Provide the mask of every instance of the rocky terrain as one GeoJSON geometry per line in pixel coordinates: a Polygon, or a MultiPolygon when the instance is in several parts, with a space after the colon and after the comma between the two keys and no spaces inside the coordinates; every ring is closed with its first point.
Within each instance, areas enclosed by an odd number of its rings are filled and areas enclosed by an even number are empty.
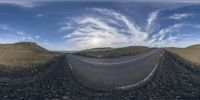
{"type": "Polygon", "coordinates": [[[29,99],[34,100],[45,99],[50,100],[48,99],[57,100],[130,100],[139,99],[141,100],[152,99],[199,99],[200,97],[199,92],[200,94],[200,72],[198,69],[194,69],[189,63],[185,63],[185,61],[174,55],[168,52],[166,52],[162,58],[159,66],[157,70],[155,75],[153,76],[152,80],[142,86],[138,87],[135,89],[123,91],[124,90],[116,90],[109,92],[92,90],[85,87],[78,83],[71,73],[70,69],[67,63],[65,56],[61,57],[58,61],[47,67],[44,71],[37,75],[26,78],[21,77],[14,80],[7,80],[6,76],[1,76],[0,87],[0,99],[6,100],[19,99],[29,99]]]}
{"type": "Polygon", "coordinates": [[[166,51],[165,52],[161,59],[158,67],[152,79],[145,84],[130,90],[123,90],[103,91],[99,91],[87,88],[77,82],[77,81],[73,76],[70,69],[66,55],[61,56],[56,60],[50,63],[43,66],[41,70],[38,70],[36,74],[33,74],[26,70],[19,70],[18,72],[12,73],[4,71],[4,72],[0,71],[0,100],[136,100],[163,99],[169,100],[173,99],[182,100],[195,100],[200,99],[200,71],[199,67],[188,62],[176,55],[170,52],[166,51]],[[23,75],[16,73],[27,73],[23,75]]]}

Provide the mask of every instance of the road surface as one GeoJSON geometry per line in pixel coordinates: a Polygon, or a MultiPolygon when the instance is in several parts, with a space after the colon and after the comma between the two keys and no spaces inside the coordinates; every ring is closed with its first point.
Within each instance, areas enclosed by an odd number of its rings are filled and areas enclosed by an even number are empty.
{"type": "Polygon", "coordinates": [[[99,90],[104,90],[121,89],[125,89],[137,86],[149,79],[156,69],[159,63],[159,61],[163,53],[161,49],[157,49],[150,52],[144,54],[136,55],[138,56],[133,56],[111,59],[95,59],[86,57],[76,56],[78,55],[69,54],[67,55],[68,63],[71,69],[73,75],[79,83],[89,88],[99,90]]]}

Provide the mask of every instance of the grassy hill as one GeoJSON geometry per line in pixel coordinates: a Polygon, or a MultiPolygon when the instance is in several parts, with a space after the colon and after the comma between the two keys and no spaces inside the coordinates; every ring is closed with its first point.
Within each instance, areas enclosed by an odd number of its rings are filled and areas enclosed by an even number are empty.
{"type": "Polygon", "coordinates": [[[115,58],[123,56],[135,55],[147,52],[153,50],[153,48],[151,48],[140,46],[129,46],[131,47],[118,48],[114,48],[107,50],[101,51],[103,50],[97,51],[98,50],[92,51],[94,49],[90,50],[85,50],[78,52],[77,51],[77,55],[85,56],[89,57],[98,58],[115,58]]]}
{"type": "Polygon", "coordinates": [[[170,51],[170,52],[175,54],[188,61],[194,64],[199,65],[200,65],[200,45],[194,45],[184,48],[167,48],[166,50],[170,51]]]}
{"type": "Polygon", "coordinates": [[[192,49],[200,49],[200,44],[195,44],[197,45],[192,45],[187,47],[187,48],[192,49]]]}
{"type": "Polygon", "coordinates": [[[24,68],[36,67],[47,63],[51,61],[56,59],[58,56],[57,54],[50,52],[47,50],[41,47],[34,43],[30,42],[19,42],[21,43],[9,44],[0,44],[0,66],[3,66],[11,69],[24,68]]]}

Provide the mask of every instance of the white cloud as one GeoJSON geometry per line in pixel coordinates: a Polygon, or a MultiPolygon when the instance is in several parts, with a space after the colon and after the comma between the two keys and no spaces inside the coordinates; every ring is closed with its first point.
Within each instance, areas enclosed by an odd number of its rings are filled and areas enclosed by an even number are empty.
{"type": "Polygon", "coordinates": [[[102,13],[110,15],[110,16],[115,18],[117,20],[119,21],[117,22],[122,21],[123,25],[124,23],[126,27],[127,25],[128,30],[127,32],[131,34],[136,38],[138,38],[134,40],[137,40],[139,42],[144,40],[148,37],[148,33],[147,33],[143,31],[141,31],[139,26],[136,26],[134,22],[129,20],[127,17],[119,13],[115,12],[112,10],[107,9],[103,9],[95,8],[97,9],[93,9],[99,12],[100,13],[102,13]]]}
{"type": "Polygon", "coordinates": [[[184,24],[176,24],[174,25],[163,29],[159,29],[161,30],[156,34],[154,34],[148,42],[148,43],[153,45],[154,46],[159,46],[163,47],[170,46],[174,46],[174,45],[177,41],[178,40],[186,36],[186,35],[182,33],[183,34],[178,34],[178,33],[180,29],[180,28],[184,26],[184,24]]]}
{"type": "Polygon", "coordinates": [[[26,41],[35,42],[36,38],[35,37],[20,31],[17,31],[16,34],[20,37],[20,41],[26,41]]]}
{"type": "Polygon", "coordinates": [[[49,41],[48,40],[42,41],[40,40],[40,36],[38,35],[33,35],[26,33],[25,33],[21,31],[19,31],[13,28],[8,25],[2,24],[0,24],[0,31],[2,31],[0,35],[0,44],[10,43],[23,42],[35,42],[41,45],[45,46],[51,44],[47,42],[49,41]]]}
{"type": "Polygon", "coordinates": [[[19,6],[31,8],[35,6],[35,4],[34,3],[36,2],[33,2],[26,0],[0,0],[0,4],[4,4],[17,5],[19,6]]]}
{"type": "Polygon", "coordinates": [[[178,34],[180,30],[180,28],[184,26],[186,24],[176,24],[167,28],[159,29],[159,31],[152,36],[151,32],[152,32],[149,28],[153,28],[158,24],[156,21],[160,11],[157,10],[152,12],[149,16],[147,20],[147,25],[143,28],[136,25],[133,20],[130,20],[129,18],[122,14],[118,12],[113,11],[113,10],[97,8],[89,9],[89,11],[94,13],[90,14],[86,13],[88,15],[81,15],[77,17],[72,18],[73,21],[67,22],[65,22],[69,24],[64,25],[59,29],[68,33],[62,37],[65,39],[68,45],[73,44],[70,48],[77,49],[82,49],[100,47],[109,47],[109,46],[113,47],[128,46],[133,45],[154,46],[171,46],[175,44],[180,38],[185,37],[185,34],[178,34]],[[73,26],[77,26],[75,27],[73,29],[73,26]],[[141,29],[145,29],[146,30],[141,30],[141,29]],[[73,31],[69,31],[69,30],[69,29],[73,31]]]}
{"type": "Polygon", "coordinates": [[[147,27],[146,29],[148,32],[153,25],[157,19],[159,12],[159,10],[158,10],[156,11],[155,11],[151,13],[150,14],[147,20],[147,27]]]}
{"type": "Polygon", "coordinates": [[[169,17],[169,19],[179,20],[187,18],[193,16],[192,14],[182,13],[184,14],[175,14],[169,17]]]}
{"type": "Polygon", "coordinates": [[[62,2],[77,1],[85,1],[83,2],[90,1],[102,1],[109,2],[107,1],[118,2],[137,2],[135,1],[140,2],[156,2],[171,3],[200,3],[200,1],[198,0],[166,0],[168,1],[164,0],[0,0],[0,4],[4,4],[17,5],[23,7],[32,8],[36,6],[42,4],[40,3],[53,2],[62,2]]]}
{"type": "Polygon", "coordinates": [[[46,14],[37,14],[36,17],[42,17],[46,14]]]}
{"type": "Polygon", "coordinates": [[[41,4],[42,3],[50,2],[61,1],[66,1],[64,0],[0,0],[0,4],[6,4],[15,5],[23,7],[32,8],[36,6],[41,4]]]}
{"type": "Polygon", "coordinates": [[[46,40],[40,43],[45,46],[49,46],[50,44],[48,40],[46,40]]]}
{"type": "Polygon", "coordinates": [[[184,24],[184,26],[186,26],[194,28],[200,29],[200,24],[184,24]]]}
{"type": "MultiPolygon", "coordinates": [[[[170,46],[174,46],[179,40],[188,36],[188,34],[180,33],[182,27],[184,27],[189,26],[185,23],[175,24],[171,26],[162,28],[160,28],[160,24],[157,22],[159,14],[162,10],[156,10],[150,13],[147,19],[147,24],[143,26],[138,26],[135,22],[125,15],[121,13],[117,12],[113,10],[100,8],[87,8],[87,12],[86,12],[82,15],[77,16],[73,17],[70,21],[66,21],[59,30],[66,33],[61,39],[65,39],[66,43],[65,45],[68,45],[68,48],[75,49],[83,49],[99,47],[118,47],[134,45],[153,46],[158,46],[163,47],[170,46]]],[[[175,14],[173,18],[177,19],[186,18],[194,15],[190,14],[175,14]]],[[[189,25],[195,28],[199,28],[200,25],[189,25]]]]}
{"type": "Polygon", "coordinates": [[[147,39],[148,35],[149,34],[145,32],[140,29],[140,27],[136,26],[133,21],[131,21],[125,16],[112,10],[107,9],[103,9],[95,8],[90,10],[94,11],[97,15],[90,15],[90,14],[86,16],[83,15],[78,17],[75,17],[72,22],[69,23],[62,26],[59,30],[66,31],[67,31],[72,28],[73,31],[62,37],[67,40],[66,41],[68,44],[73,43],[76,47],[72,46],[75,48],[82,49],[98,47],[108,47],[110,46],[115,47],[119,46],[136,45],[143,45],[144,41],[147,39]],[[117,28],[119,27],[123,26],[122,27],[124,28],[117,28]],[[73,26],[77,26],[75,27],[73,29],[73,26]]]}
{"type": "Polygon", "coordinates": [[[11,30],[8,25],[2,24],[0,24],[0,29],[5,30],[11,30]]]}

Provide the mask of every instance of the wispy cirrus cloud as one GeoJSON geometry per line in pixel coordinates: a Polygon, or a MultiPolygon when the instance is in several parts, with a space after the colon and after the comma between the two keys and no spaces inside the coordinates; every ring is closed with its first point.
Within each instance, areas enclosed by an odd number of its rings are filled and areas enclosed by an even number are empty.
{"type": "Polygon", "coordinates": [[[178,39],[182,38],[186,35],[184,34],[179,34],[179,30],[182,26],[183,27],[184,24],[176,24],[172,26],[166,28],[160,29],[158,33],[153,35],[149,41],[148,42],[154,46],[171,46],[175,44],[173,43],[176,43],[178,39]]]}
{"type": "Polygon", "coordinates": [[[78,49],[82,49],[100,47],[116,47],[133,45],[154,46],[170,46],[174,45],[177,41],[186,36],[187,36],[187,34],[181,33],[179,33],[181,28],[187,25],[184,23],[177,23],[171,26],[167,27],[159,28],[158,32],[153,31],[160,25],[157,21],[159,15],[161,11],[162,10],[156,10],[150,13],[146,21],[148,23],[144,26],[140,26],[135,23],[134,20],[130,20],[130,18],[123,14],[115,11],[113,10],[101,8],[93,8],[91,9],[86,9],[90,12],[85,14],[87,15],[79,15],[78,17],[74,17],[69,21],[65,22],[61,28],[58,30],[62,30],[62,32],[66,32],[68,33],[62,37],[66,40],[66,43],[71,44],[75,44],[77,50],[78,49]]]}
{"type": "Polygon", "coordinates": [[[52,2],[61,1],[66,1],[64,0],[0,0],[0,4],[6,4],[20,6],[21,7],[32,8],[36,6],[41,4],[42,3],[52,2]]]}
{"type": "Polygon", "coordinates": [[[110,2],[155,2],[170,3],[200,3],[200,1],[198,0],[166,0],[168,1],[164,0],[0,0],[0,4],[4,4],[15,5],[28,8],[32,8],[38,5],[43,4],[49,2],[86,2],[95,1],[110,2]]]}
{"type": "Polygon", "coordinates": [[[160,11],[159,10],[155,10],[157,11],[153,11],[152,14],[151,12],[147,20],[147,22],[146,31],[150,31],[151,28],[152,30],[152,26],[156,26],[152,24],[155,24],[155,20],[156,21],[160,11]]]}
{"type": "Polygon", "coordinates": [[[96,13],[96,15],[90,15],[78,17],[75,17],[71,23],[70,24],[66,24],[61,27],[60,30],[66,30],[66,31],[73,26],[77,26],[76,28],[72,29],[72,32],[64,36],[64,37],[68,43],[72,42],[76,44],[78,47],[76,48],[83,49],[97,47],[106,47],[110,46],[114,47],[119,46],[125,46],[133,44],[142,45],[143,45],[143,41],[147,40],[148,34],[140,29],[140,27],[136,26],[133,21],[131,21],[125,16],[119,13],[112,10],[106,9],[94,8],[90,10],[96,13]]]}
{"type": "MultiPolygon", "coordinates": [[[[169,3],[200,3],[200,1],[198,0],[122,0],[124,1],[120,0],[110,0],[113,1],[126,2],[135,2],[133,1],[142,2],[156,2],[169,3]]],[[[103,1],[104,1],[105,0],[103,0],[103,1]]]]}
{"type": "Polygon", "coordinates": [[[8,43],[24,42],[35,42],[39,44],[44,46],[49,45],[48,40],[46,40],[44,41],[39,39],[42,38],[38,35],[33,35],[26,33],[22,31],[19,31],[15,29],[8,25],[4,24],[0,24],[0,32],[1,30],[0,38],[0,42],[1,44],[8,43]]]}
{"type": "Polygon", "coordinates": [[[181,13],[183,14],[174,14],[174,15],[167,17],[170,19],[179,20],[184,19],[190,17],[194,16],[192,15],[194,14],[185,13],[181,13]]]}
{"type": "Polygon", "coordinates": [[[35,15],[35,17],[43,17],[45,14],[40,13],[40,14],[35,15]]]}
{"type": "Polygon", "coordinates": [[[1,39],[0,43],[13,43],[17,42],[26,41],[33,42],[39,39],[39,36],[32,36],[21,31],[19,31],[10,27],[9,25],[1,24],[0,25],[0,30],[2,31],[0,36],[2,37],[0,37],[1,39]]]}
{"type": "Polygon", "coordinates": [[[4,24],[0,24],[0,29],[5,30],[12,30],[8,25],[4,24]]]}
{"type": "Polygon", "coordinates": [[[19,1],[21,0],[0,0],[0,4],[4,4],[15,5],[23,7],[26,7],[31,8],[35,6],[36,5],[35,2],[36,1],[33,1],[29,0],[31,1],[23,0],[19,1]]]}

